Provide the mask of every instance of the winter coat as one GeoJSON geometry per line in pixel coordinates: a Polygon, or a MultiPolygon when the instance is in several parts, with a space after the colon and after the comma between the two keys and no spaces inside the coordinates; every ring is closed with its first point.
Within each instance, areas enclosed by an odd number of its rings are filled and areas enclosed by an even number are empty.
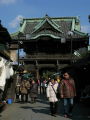
{"type": "Polygon", "coordinates": [[[30,88],[30,84],[29,81],[22,81],[22,82],[20,86],[20,90],[21,94],[28,94],[28,89],[30,88]]]}
{"type": "Polygon", "coordinates": [[[61,97],[63,94],[63,98],[74,98],[75,95],[76,97],[76,92],[74,80],[72,79],[67,80],[63,79],[61,82],[60,87],[60,91],[61,97]]]}
{"type": "Polygon", "coordinates": [[[49,98],[49,102],[57,102],[58,100],[55,93],[56,91],[57,94],[58,83],[55,83],[54,85],[50,82],[47,87],[46,92],[47,94],[47,98],[49,98]],[[54,90],[52,89],[54,88],[54,90]],[[53,88],[52,87],[53,85],[53,88]],[[55,90],[55,92],[54,91],[55,90]]]}
{"type": "Polygon", "coordinates": [[[37,97],[38,93],[38,85],[39,84],[35,83],[31,85],[30,90],[30,97],[32,98],[37,97]]]}
{"type": "Polygon", "coordinates": [[[15,90],[16,94],[20,94],[20,85],[19,84],[17,85],[16,86],[15,90]]]}

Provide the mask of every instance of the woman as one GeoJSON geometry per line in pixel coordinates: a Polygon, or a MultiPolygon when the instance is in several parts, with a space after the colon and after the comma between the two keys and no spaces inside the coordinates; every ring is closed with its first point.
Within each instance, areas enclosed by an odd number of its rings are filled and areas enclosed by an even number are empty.
{"type": "Polygon", "coordinates": [[[36,101],[36,100],[38,93],[38,84],[33,80],[32,79],[30,90],[31,103],[35,103],[36,101]]]}
{"type": "Polygon", "coordinates": [[[76,93],[75,84],[73,79],[68,72],[66,72],[63,74],[63,78],[61,82],[60,89],[61,98],[63,98],[64,102],[64,117],[68,117],[69,116],[71,111],[72,111],[73,104],[73,100],[76,95],[76,93]]]}
{"type": "Polygon", "coordinates": [[[50,103],[50,107],[51,115],[56,117],[57,109],[57,102],[58,100],[56,96],[58,85],[59,84],[55,82],[54,79],[51,79],[51,80],[48,85],[46,91],[47,95],[47,99],[48,98],[50,103]]]}
{"type": "Polygon", "coordinates": [[[25,102],[28,102],[28,89],[30,88],[30,84],[28,80],[24,79],[25,80],[22,80],[20,87],[21,97],[21,101],[24,102],[24,95],[25,97],[25,102]]]}

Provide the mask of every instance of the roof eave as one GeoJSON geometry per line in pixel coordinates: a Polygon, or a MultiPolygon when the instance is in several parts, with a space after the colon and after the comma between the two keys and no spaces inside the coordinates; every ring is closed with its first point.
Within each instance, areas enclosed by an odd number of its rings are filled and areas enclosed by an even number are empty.
{"type": "Polygon", "coordinates": [[[75,33],[80,35],[83,36],[87,36],[88,38],[88,33],[85,33],[74,29],[73,33],[74,31],[75,33]]]}
{"type": "Polygon", "coordinates": [[[40,34],[38,35],[34,36],[36,37],[31,37],[31,39],[36,39],[40,37],[44,37],[42,36],[47,37],[47,36],[55,39],[60,39],[61,37],[53,35],[54,34],[40,34]]]}

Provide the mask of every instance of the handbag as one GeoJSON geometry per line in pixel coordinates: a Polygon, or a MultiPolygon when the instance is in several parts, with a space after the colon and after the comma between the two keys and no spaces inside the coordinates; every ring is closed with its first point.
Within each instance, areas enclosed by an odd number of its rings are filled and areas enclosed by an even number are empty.
{"type": "Polygon", "coordinates": [[[53,89],[53,90],[55,93],[57,99],[60,99],[60,95],[59,91],[55,92],[55,90],[52,85],[51,85],[53,89]]]}

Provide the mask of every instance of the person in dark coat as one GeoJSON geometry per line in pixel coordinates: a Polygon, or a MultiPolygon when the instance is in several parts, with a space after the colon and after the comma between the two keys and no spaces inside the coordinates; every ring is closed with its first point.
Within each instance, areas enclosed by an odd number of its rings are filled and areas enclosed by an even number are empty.
{"type": "Polygon", "coordinates": [[[19,96],[20,98],[20,85],[21,84],[17,83],[15,89],[16,96],[16,100],[14,101],[19,102],[20,101],[19,96]]]}
{"type": "Polygon", "coordinates": [[[36,101],[36,100],[38,93],[38,85],[33,79],[30,87],[30,91],[31,103],[35,103],[36,101]]]}
{"type": "Polygon", "coordinates": [[[73,78],[71,76],[69,72],[65,72],[63,75],[64,78],[62,80],[60,86],[60,90],[61,98],[63,98],[64,102],[64,116],[67,117],[69,116],[71,111],[72,111],[73,105],[73,100],[76,95],[75,83],[73,78]]]}

